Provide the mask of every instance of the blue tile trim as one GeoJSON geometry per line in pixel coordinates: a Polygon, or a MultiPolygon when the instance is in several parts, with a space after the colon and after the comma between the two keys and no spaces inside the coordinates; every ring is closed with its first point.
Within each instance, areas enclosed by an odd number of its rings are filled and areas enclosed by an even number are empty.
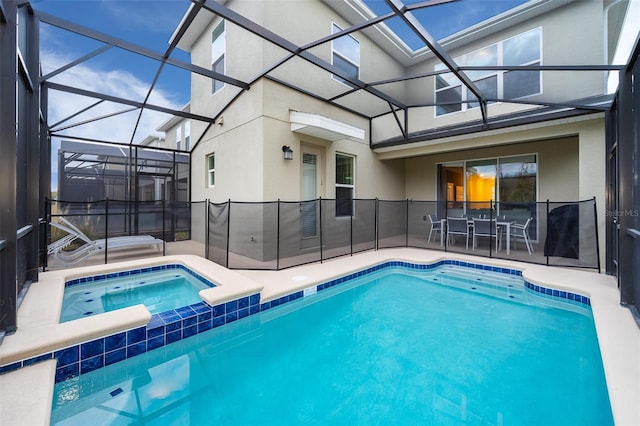
{"type": "Polygon", "coordinates": [[[56,383],[78,376],[166,345],[250,315],[260,313],[260,293],[212,307],[203,301],[189,306],[152,315],[151,319],[147,325],[96,339],[73,346],[61,349],[0,367],[0,375],[47,359],[57,359],[56,383]]]}
{"type": "Polygon", "coordinates": [[[165,270],[178,269],[184,271],[209,287],[215,287],[216,285],[199,274],[183,265],[179,264],[168,264],[164,265],[161,265],[117,272],[73,279],[65,282],[65,287],[68,287],[80,284],[99,281],[107,279],[124,277],[122,276],[136,275],[148,272],[153,272],[165,270]]]}
{"type": "Polygon", "coordinates": [[[444,260],[429,264],[418,264],[401,261],[390,261],[377,265],[368,268],[318,285],[315,290],[320,291],[338,284],[381,270],[388,268],[403,268],[411,270],[430,270],[445,265],[451,265],[494,272],[518,276],[522,276],[522,271],[514,269],[478,264],[456,260],[444,260]]]}
{"type": "Polygon", "coordinates": [[[591,302],[589,297],[574,293],[555,289],[548,288],[541,286],[525,281],[525,287],[531,291],[557,299],[575,302],[591,307],[591,302]]]}
{"type": "MultiPolygon", "coordinates": [[[[107,336],[77,345],[0,367],[0,374],[15,370],[42,360],[54,358],[58,361],[56,372],[56,383],[155,349],[205,331],[304,297],[304,291],[297,291],[268,302],[260,303],[260,293],[212,306],[203,302],[153,315],[146,327],[145,326],[107,336]]],[[[317,285],[315,290],[320,291],[365,275],[388,268],[403,268],[411,270],[429,270],[445,265],[452,265],[513,275],[521,276],[522,272],[518,270],[478,264],[455,260],[444,260],[431,264],[417,264],[400,261],[390,261],[317,285]]],[[[590,298],[577,294],[538,286],[525,281],[525,285],[529,290],[545,295],[590,306],[590,298]]],[[[184,268],[177,264],[142,269],[128,272],[134,274],[143,273],[154,268],[169,269],[184,268]]],[[[95,280],[104,279],[104,275],[86,278],[95,280]]]]}

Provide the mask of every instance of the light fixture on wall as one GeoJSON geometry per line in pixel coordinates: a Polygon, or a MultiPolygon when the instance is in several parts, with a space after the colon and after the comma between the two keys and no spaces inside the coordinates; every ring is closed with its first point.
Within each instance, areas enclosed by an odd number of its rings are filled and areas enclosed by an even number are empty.
{"type": "Polygon", "coordinates": [[[282,150],[284,154],[284,159],[287,160],[292,160],[293,158],[293,151],[290,147],[290,146],[283,145],[282,148],[282,150]]]}

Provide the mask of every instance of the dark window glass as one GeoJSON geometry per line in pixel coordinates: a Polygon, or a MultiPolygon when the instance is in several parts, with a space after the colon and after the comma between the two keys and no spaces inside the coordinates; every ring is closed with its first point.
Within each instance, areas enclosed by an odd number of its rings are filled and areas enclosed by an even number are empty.
{"type": "Polygon", "coordinates": [[[540,71],[510,71],[504,73],[504,97],[507,99],[519,98],[540,93],[540,71]]]}
{"type": "Polygon", "coordinates": [[[462,98],[461,91],[461,87],[460,86],[440,91],[436,93],[437,115],[441,115],[461,110],[461,102],[462,98]]]}

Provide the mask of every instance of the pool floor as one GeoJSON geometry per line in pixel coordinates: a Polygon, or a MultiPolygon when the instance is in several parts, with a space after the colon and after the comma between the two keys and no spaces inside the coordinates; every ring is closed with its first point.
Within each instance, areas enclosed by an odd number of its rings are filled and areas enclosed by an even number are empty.
{"type": "Polygon", "coordinates": [[[375,273],[124,361],[55,385],[52,424],[87,424],[98,418],[112,424],[130,424],[143,421],[161,424],[316,424],[320,425],[423,424],[611,425],[613,421],[592,317],[586,308],[557,309],[519,287],[493,283],[489,272],[479,286],[476,274],[456,280],[456,286],[442,285],[437,269],[432,273],[407,275],[393,269],[375,273]]]}

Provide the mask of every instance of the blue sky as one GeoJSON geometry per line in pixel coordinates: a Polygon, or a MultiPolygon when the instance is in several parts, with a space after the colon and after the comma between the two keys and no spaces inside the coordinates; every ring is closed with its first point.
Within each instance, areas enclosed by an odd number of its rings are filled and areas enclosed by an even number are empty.
{"type": "MultiPolygon", "coordinates": [[[[168,40],[191,3],[186,0],[36,0],[31,3],[35,9],[162,53],[168,46],[168,40]]],[[[429,31],[438,39],[524,2],[526,0],[458,0],[451,3],[427,8],[414,13],[422,19],[429,31]]],[[[158,63],[114,48],[105,54],[102,54],[83,64],[79,69],[84,72],[90,70],[108,72],[119,71],[117,78],[130,83],[124,85],[128,99],[132,93],[137,101],[146,91],[131,89],[144,81],[148,84],[153,80],[158,63]]],[[[54,69],[102,46],[102,44],[43,24],[41,42],[43,54],[43,66],[45,74],[54,69]]],[[[189,74],[174,67],[167,67],[162,73],[154,94],[158,94],[156,101],[163,106],[179,108],[189,101],[189,74]]],[[[413,48],[422,47],[422,42],[406,28],[399,19],[388,23],[394,30],[404,35],[407,42],[413,48]]],[[[366,0],[375,13],[385,13],[391,10],[383,0],[366,0]]],[[[75,73],[73,80],[88,89],[94,86],[96,80],[83,82],[80,73],[75,73]]],[[[171,57],[189,62],[189,55],[177,48],[171,57]]],[[[112,86],[100,88],[110,94],[123,96],[112,86]]],[[[406,3],[412,3],[418,0],[410,0],[406,3]]]]}
{"type": "MultiPolygon", "coordinates": [[[[461,30],[526,2],[528,0],[458,0],[417,10],[412,13],[421,21],[427,30],[436,40],[440,40],[461,30]]],[[[424,46],[423,42],[398,18],[386,22],[396,33],[401,35],[406,43],[415,50],[424,46]]],[[[378,15],[390,12],[391,9],[384,0],[363,0],[378,15]]],[[[405,0],[406,4],[420,3],[424,0],[405,0]]]]}

